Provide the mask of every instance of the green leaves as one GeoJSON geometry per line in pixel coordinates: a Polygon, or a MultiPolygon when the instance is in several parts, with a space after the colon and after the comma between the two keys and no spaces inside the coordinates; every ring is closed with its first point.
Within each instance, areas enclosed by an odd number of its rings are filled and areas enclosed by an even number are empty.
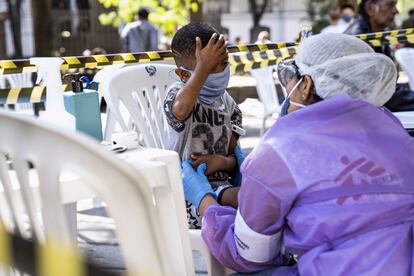
{"type": "Polygon", "coordinates": [[[134,17],[141,6],[150,9],[149,21],[163,31],[166,36],[171,37],[179,26],[187,24],[189,20],[190,11],[196,13],[199,9],[199,5],[202,5],[202,0],[98,0],[106,9],[112,9],[106,13],[100,14],[99,20],[102,25],[113,25],[114,27],[118,27],[121,21],[128,23],[134,20],[134,17]]]}

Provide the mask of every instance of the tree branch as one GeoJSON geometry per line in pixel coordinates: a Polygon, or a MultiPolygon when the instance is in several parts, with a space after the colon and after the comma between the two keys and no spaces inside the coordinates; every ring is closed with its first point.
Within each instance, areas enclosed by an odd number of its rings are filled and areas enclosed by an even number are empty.
{"type": "Polygon", "coordinates": [[[255,1],[257,0],[249,0],[250,9],[253,17],[253,22],[254,26],[258,26],[261,19],[264,13],[269,2],[268,0],[264,0],[263,4],[261,5],[257,5],[259,4],[255,1]]]}

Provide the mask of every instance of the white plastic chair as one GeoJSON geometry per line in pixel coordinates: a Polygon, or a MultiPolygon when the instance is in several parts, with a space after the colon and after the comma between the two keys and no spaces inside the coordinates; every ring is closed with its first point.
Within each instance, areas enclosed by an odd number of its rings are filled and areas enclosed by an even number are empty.
{"type": "MultiPolygon", "coordinates": [[[[182,189],[182,180],[180,166],[178,156],[175,152],[158,149],[153,149],[152,153],[146,153],[141,160],[144,159],[154,161],[162,161],[167,167],[168,175],[168,179],[165,180],[172,192],[170,200],[173,200],[174,204],[168,204],[165,197],[163,200],[156,200],[161,211],[161,217],[162,225],[168,240],[175,239],[179,236],[181,240],[182,247],[172,244],[171,251],[174,255],[181,247],[183,254],[186,260],[192,260],[191,252],[185,250],[188,242],[187,240],[188,234],[190,235],[191,245],[191,249],[199,252],[202,256],[206,264],[207,270],[209,276],[220,276],[229,274],[235,271],[223,267],[211,254],[201,237],[201,230],[188,229],[187,221],[184,203],[184,197],[182,189]],[[175,213],[175,217],[171,214],[171,210],[175,213]],[[179,233],[174,232],[178,229],[179,233]],[[177,228],[172,226],[177,225],[177,228]]],[[[156,172],[146,171],[150,175],[156,175],[156,172]]],[[[163,192],[161,189],[161,195],[163,192]]],[[[157,197],[158,193],[155,193],[157,197]]]]}
{"type": "Polygon", "coordinates": [[[404,112],[393,112],[393,116],[394,114],[401,122],[405,129],[414,130],[414,111],[408,111],[404,112]]]}
{"type": "MultiPolygon", "coordinates": [[[[175,66],[164,64],[142,64],[134,66],[128,66],[117,71],[109,80],[104,83],[103,90],[104,97],[111,112],[121,127],[122,131],[126,131],[131,130],[132,126],[127,120],[131,120],[134,129],[140,133],[143,146],[149,147],[164,148],[164,140],[166,132],[166,121],[163,109],[163,102],[165,98],[167,88],[173,83],[178,80],[174,72],[175,66]],[[125,112],[122,112],[121,105],[127,109],[128,116],[125,116],[125,112]]],[[[105,140],[109,140],[110,136],[115,129],[105,130],[105,140]]]]}
{"type": "Polygon", "coordinates": [[[6,87],[5,80],[5,76],[4,75],[0,75],[0,89],[5,89],[6,87]]]}
{"type": "MultiPolygon", "coordinates": [[[[173,263],[173,258],[165,248],[175,240],[167,241],[162,233],[163,229],[159,217],[157,208],[154,204],[153,199],[154,176],[150,178],[146,171],[157,172],[156,176],[166,175],[162,163],[142,163],[134,169],[103,150],[94,142],[85,137],[78,137],[43,126],[33,120],[25,120],[15,115],[0,112],[0,126],[8,131],[0,132],[0,175],[4,190],[9,212],[4,208],[0,209],[1,218],[8,221],[9,230],[24,231],[21,227],[24,223],[21,213],[16,212],[13,195],[11,189],[6,156],[10,157],[19,181],[23,205],[28,215],[30,226],[33,231],[33,237],[45,242],[51,241],[58,242],[63,245],[73,245],[73,241],[70,236],[65,215],[61,206],[58,181],[60,172],[72,171],[84,179],[86,185],[96,192],[107,204],[108,213],[114,218],[117,227],[116,231],[124,255],[128,270],[133,274],[141,275],[187,275],[187,268],[180,263],[173,263]],[[39,206],[35,201],[35,196],[31,194],[28,161],[32,162],[39,177],[40,189],[40,205],[42,209],[42,219],[38,215],[39,206]]],[[[156,198],[161,197],[162,192],[158,191],[156,198]]],[[[182,253],[176,254],[182,259],[182,253]]]]}
{"type": "MultiPolygon", "coordinates": [[[[178,153],[159,149],[150,149],[142,152],[142,156],[135,155],[133,167],[116,158],[87,137],[75,135],[40,125],[38,121],[25,119],[15,114],[0,113],[0,126],[8,131],[0,132],[0,180],[4,189],[0,196],[4,196],[0,202],[0,217],[10,231],[24,232],[25,219],[20,210],[16,209],[15,193],[10,186],[10,165],[6,161],[6,156],[12,161],[20,186],[22,207],[28,215],[29,224],[34,237],[45,243],[52,241],[72,247],[74,242],[70,235],[64,212],[62,208],[58,182],[60,174],[67,171],[74,173],[83,179],[85,184],[106,202],[109,215],[115,219],[116,231],[128,270],[132,275],[193,275],[194,271],[186,220],[186,216],[178,153]],[[34,195],[29,187],[32,180],[31,173],[35,169],[40,183],[39,195],[34,195]],[[29,170],[28,161],[35,167],[29,170]],[[37,216],[41,207],[42,217],[37,216]]],[[[200,250],[205,257],[209,266],[209,275],[223,275],[225,270],[212,257],[200,237],[200,231],[194,231],[191,235],[193,246],[200,250]]]]}
{"type": "MultiPolygon", "coordinates": [[[[93,81],[99,83],[99,89],[100,95],[99,100],[100,98],[99,104],[101,104],[101,100],[103,95],[104,87],[104,83],[109,80],[112,75],[117,71],[123,67],[128,65],[122,64],[112,64],[114,65],[105,66],[94,75],[93,81]]],[[[105,125],[104,130],[104,141],[109,141],[111,137],[110,136],[114,131],[116,123],[116,120],[109,107],[107,105],[106,112],[106,117],[101,115],[101,119],[106,119],[102,121],[105,125]]],[[[96,197],[93,201],[93,207],[97,208],[102,206],[102,202],[96,197]]]]}
{"type": "Polygon", "coordinates": [[[268,67],[251,70],[251,75],[255,78],[256,82],[256,88],[258,95],[259,99],[263,105],[262,122],[262,127],[260,131],[260,135],[263,135],[266,127],[266,119],[276,113],[280,114],[281,108],[278,98],[275,85],[275,81],[273,77],[273,73],[275,66],[268,67]]]}
{"type": "MultiPolygon", "coordinates": [[[[406,73],[409,79],[409,85],[411,90],[414,91],[414,48],[402,48],[397,50],[395,54],[395,58],[402,68],[406,73]]],[[[408,111],[406,112],[395,112],[393,113],[396,117],[400,119],[401,122],[406,129],[414,129],[414,111],[408,111]]]]}
{"type": "Polygon", "coordinates": [[[33,85],[33,83],[31,79],[32,75],[32,73],[22,73],[18,74],[11,74],[5,75],[6,80],[7,80],[12,88],[17,87],[22,87],[20,88],[28,87],[32,87],[33,85]]]}
{"type": "Polygon", "coordinates": [[[397,61],[405,72],[407,73],[409,80],[410,89],[414,91],[414,48],[402,48],[398,50],[397,50],[395,54],[395,57],[397,61]]]}

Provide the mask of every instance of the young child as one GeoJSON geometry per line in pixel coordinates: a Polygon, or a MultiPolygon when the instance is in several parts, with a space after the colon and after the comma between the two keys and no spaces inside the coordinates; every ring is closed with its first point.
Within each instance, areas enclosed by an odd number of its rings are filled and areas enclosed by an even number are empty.
{"type": "MultiPolygon", "coordinates": [[[[228,60],[227,42],[215,29],[208,25],[200,23],[191,23],[178,30],[173,39],[171,46],[177,68],[175,72],[180,77],[181,81],[174,84],[169,88],[164,104],[164,109],[170,129],[166,143],[167,148],[178,152],[182,160],[191,160],[194,168],[203,163],[207,164],[206,174],[219,200],[225,189],[231,187],[228,175],[238,169],[234,155],[234,149],[237,143],[238,135],[232,131],[232,125],[242,128],[242,114],[234,101],[226,91],[230,76],[230,71],[228,60]]],[[[201,220],[197,208],[187,201],[187,215],[190,228],[201,228],[201,220]]]]}

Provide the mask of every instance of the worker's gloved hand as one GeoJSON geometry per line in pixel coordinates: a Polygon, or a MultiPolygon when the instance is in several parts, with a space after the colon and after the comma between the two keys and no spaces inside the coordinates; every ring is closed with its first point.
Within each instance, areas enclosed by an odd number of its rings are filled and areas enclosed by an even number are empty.
{"type": "Polygon", "coordinates": [[[240,167],[244,161],[245,157],[241,149],[239,144],[237,144],[234,151],[235,151],[235,155],[237,162],[239,169],[240,167]]]}
{"type": "Polygon", "coordinates": [[[198,166],[196,172],[193,168],[190,160],[186,160],[182,162],[182,173],[185,199],[197,207],[198,209],[201,202],[204,197],[209,194],[216,198],[216,196],[212,189],[208,180],[204,173],[207,167],[207,166],[204,162],[198,166]]]}
{"type": "Polygon", "coordinates": [[[234,151],[234,155],[236,159],[237,163],[237,169],[233,175],[231,176],[230,183],[234,186],[238,187],[241,186],[242,179],[242,175],[240,171],[240,168],[242,164],[244,161],[245,157],[239,145],[240,144],[237,144],[234,151]]]}

